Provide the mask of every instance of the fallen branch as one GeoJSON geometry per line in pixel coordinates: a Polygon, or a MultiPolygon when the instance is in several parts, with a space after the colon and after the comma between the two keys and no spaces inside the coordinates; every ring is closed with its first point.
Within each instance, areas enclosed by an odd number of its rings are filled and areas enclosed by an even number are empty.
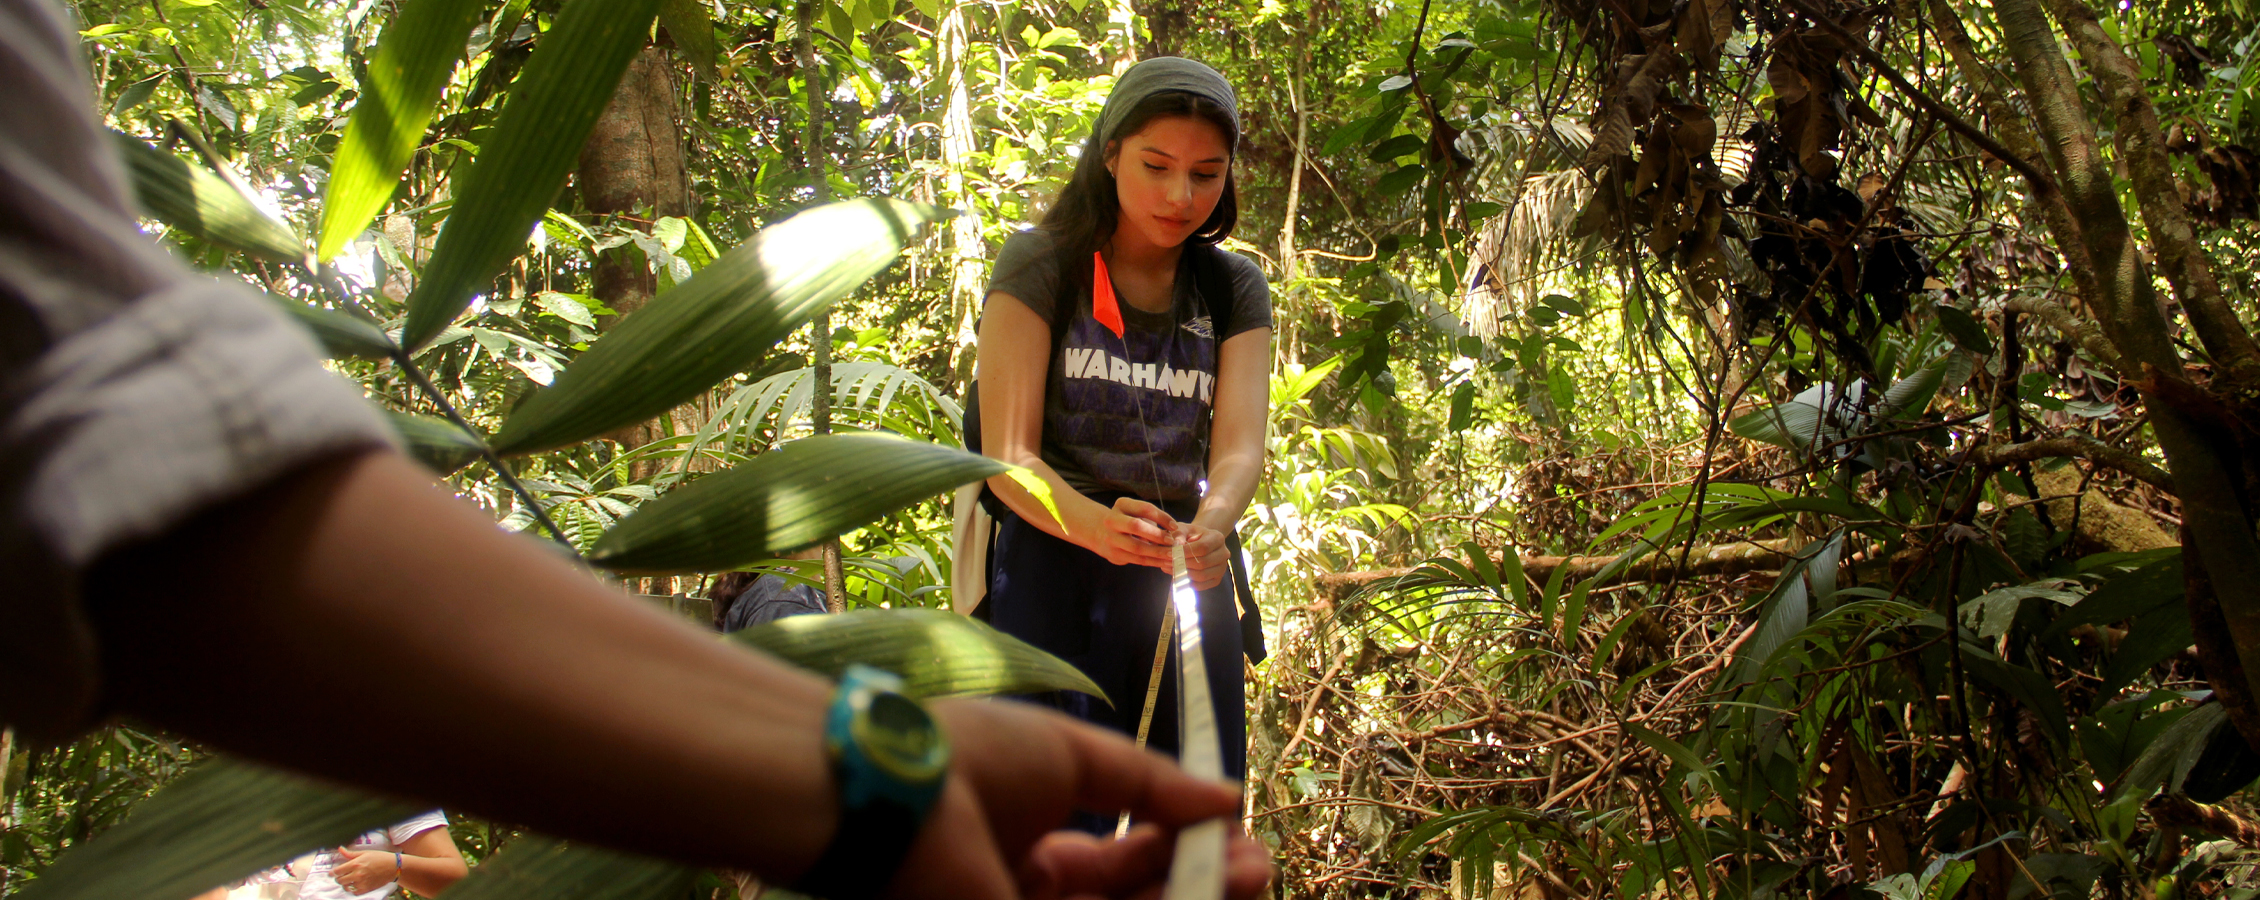
{"type": "Polygon", "coordinates": [[[2172,478],[2168,473],[2131,452],[2111,447],[2083,434],[2076,434],[2033,440],[2021,443],[1978,446],[1970,450],[1969,463],[1987,467],[1998,467],[2059,457],[2077,457],[2126,474],[2169,494],[2175,493],[2172,478]]]}
{"type": "Polygon", "coordinates": [[[2161,795],[2148,802],[2145,807],[2159,823],[2198,828],[2221,836],[2249,848],[2260,848],[2260,826],[2220,807],[2201,804],[2181,795],[2161,795]]]}
{"type": "MultiPolygon", "coordinates": [[[[1611,579],[1611,583],[1655,580],[1674,573],[1689,576],[1731,575],[1778,567],[1790,560],[1795,545],[1789,540],[1758,540],[1695,547],[1686,557],[1684,570],[1678,567],[1680,553],[1660,552],[1638,560],[1611,579]]],[[[1568,567],[1565,583],[1593,578],[1617,560],[1617,556],[1552,556],[1530,555],[1519,557],[1526,577],[1538,585],[1549,581],[1557,569],[1568,567]]],[[[1408,575],[1417,570],[1408,566],[1370,570],[1320,574],[1313,579],[1314,587],[1324,596],[1336,602],[1384,580],[1408,575]]]]}

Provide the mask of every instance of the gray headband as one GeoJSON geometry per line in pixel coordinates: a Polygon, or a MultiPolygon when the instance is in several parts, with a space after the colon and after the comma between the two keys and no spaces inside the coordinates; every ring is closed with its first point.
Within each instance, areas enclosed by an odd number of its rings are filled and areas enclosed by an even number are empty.
{"type": "Polygon", "coordinates": [[[1226,136],[1232,150],[1236,152],[1240,126],[1233,89],[1220,73],[1203,63],[1181,57],[1154,57],[1135,63],[1118,78],[1100,114],[1095,134],[1101,145],[1117,138],[1116,132],[1131,109],[1154,94],[1173,91],[1190,93],[1212,101],[1222,107],[1232,124],[1231,133],[1226,136]]]}

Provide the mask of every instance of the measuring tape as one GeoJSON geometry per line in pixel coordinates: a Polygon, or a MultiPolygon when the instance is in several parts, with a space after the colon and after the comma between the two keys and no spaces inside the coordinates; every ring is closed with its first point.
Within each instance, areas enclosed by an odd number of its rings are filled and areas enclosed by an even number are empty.
{"type": "MultiPolygon", "coordinates": [[[[1183,539],[1172,541],[1170,597],[1159,632],[1136,742],[1141,748],[1146,744],[1156,706],[1170,638],[1175,634],[1181,666],[1179,670],[1180,766],[1194,777],[1223,782],[1222,752],[1202,647],[1201,612],[1186,565],[1183,539]]],[[[1180,830],[1163,900],[1222,900],[1224,894],[1226,821],[1219,817],[1180,830]]],[[[1093,316],[1120,340],[1125,360],[1131,356],[1118,303],[1102,253],[1093,252],[1093,316]]],[[[1156,499],[1162,495],[1151,442],[1150,425],[1144,420],[1144,398],[1135,398],[1156,499]]],[[[1130,820],[1126,811],[1118,821],[1117,838],[1126,834],[1130,820]]]]}
{"type": "MultiPolygon", "coordinates": [[[[1172,545],[1171,614],[1164,619],[1174,619],[1180,662],[1180,764],[1190,775],[1214,781],[1224,780],[1220,742],[1202,646],[1201,610],[1185,564],[1184,543],[1180,540],[1172,545]]],[[[1226,821],[1219,817],[1180,830],[1164,900],[1221,900],[1224,894],[1226,821]]]]}

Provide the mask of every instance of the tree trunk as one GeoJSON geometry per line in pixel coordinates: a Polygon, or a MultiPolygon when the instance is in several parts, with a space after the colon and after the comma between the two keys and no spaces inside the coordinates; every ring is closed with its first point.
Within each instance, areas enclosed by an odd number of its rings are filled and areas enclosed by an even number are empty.
{"type": "Polygon", "coordinates": [[[2116,122],[2112,132],[2121,159],[2125,161],[2157,259],[2201,342],[2235,385],[2254,385],[2260,377],[2260,345],[2246,332],[2221,291],[2211,265],[2195,237],[2194,228],[2177,187],[2160,125],[2138,67],[2105,32],[2095,13],[2080,0],[2049,0],[2049,8],[2077,48],[2116,122]]]}
{"type": "MultiPolygon", "coordinates": [[[[804,165],[811,179],[817,206],[831,201],[825,144],[825,82],[814,56],[812,33],[822,0],[804,0],[797,9],[798,25],[795,34],[795,52],[807,97],[808,123],[803,147],[804,165]]],[[[830,404],[832,396],[831,333],[829,310],[818,313],[811,325],[812,372],[810,382],[813,433],[822,435],[830,432],[830,404]]],[[[828,611],[834,613],[845,612],[844,572],[839,541],[835,535],[822,542],[822,553],[828,611]]]]}
{"type": "MultiPolygon", "coordinates": [[[[611,103],[595,123],[581,153],[577,181],[584,205],[593,213],[654,218],[689,214],[689,190],[676,115],[674,81],[666,49],[654,45],[643,50],[623,75],[611,103]]],[[[656,293],[656,277],[636,252],[621,247],[599,259],[592,275],[594,294],[624,316],[642,307],[656,293]]]]}
{"type": "Polygon", "coordinates": [[[1146,39],[1138,42],[1138,55],[1143,58],[1178,55],[1183,33],[1191,27],[1190,5],[1168,0],[1130,0],[1131,7],[1147,27],[1146,39]]]}
{"type": "MultiPolygon", "coordinates": [[[[2083,107],[2074,75],[2039,0],[1999,0],[1993,5],[2051,167],[2055,171],[2078,241],[2060,243],[2072,265],[2088,262],[2093,280],[2081,286],[2107,337],[2120,353],[2126,379],[2140,390],[2184,510],[2186,586],[2191,596],[2210,594],[2238,656],[2260,647],[2260,544],[2244,501],[2246,476],[2238,444],[2241,434],[2230,408],[2187,379],[2145,264],[2120,206],[2109,162],[2100,154],[2095,127],[2083,107]]],[[[2250,703],[2260,692],[2260,668],[2216,658],[2205,663],[2210,677],[2242,670],[2246,691],[2219,690],[2224,701],[2250,703]]],[[[2249,743],[2260,747],[2260,709],[2245,708],[2231,714],[2249,743]]],[[[2138,190],[2138,201],[2147,208],[2154,199],[2160,199],[2138,190]]]]}
{"type": "MultiPolygon", "coordinates": [[[[681,146],[672,63],[665,48],[649,45],[628,67],[617,87],[611,103],[599,117],[582,149],[576,181],[585,207],[594,213],[634,217],[646,230],[657,217],[689,215],[689,183],[681,146]]],[[[622,246],[600,256],[591,274],[592,294],[623,316],[645,306],[657,291],[657,278],[635,248],[622,246]]],[[[697,429],[703,421],[703,404],[694,402],[671,411],[668,423],[656,420],[622,429],[608,436],[630,450],[667,436],[697,429]]],[[[646,479],[658,470],[658,460],[642,459],[631,464],[632,478],[646,479]]],[[[608,329],[619,317],[606,316],[599,321],[599,330],[608,329]]]]}
{"type": "MultiPolygon", "coordinates": [[[[952,201],[970,208],[973,204],[965,188],[964,170],[975,147],[967,79],[967,28],[963,3],[952,4],[940,28],[942,63],[946,73],[948,100],[942,124],[942,153],[947,175],[947,188],[952,201]]],[[[971,215],[959,215],[950,222],[953,265],[951,288],[952,316],[956,336],[949,368],[963,395],[971,389],[977,360],[977,322],[984,299],[982,273],[988,253],[977,222],[971,215]]]]}
{"type": "MultiPolygon", "coordinates": [[[[1297,245],[1297,223],[1303,174],[1307,163],[1308,112],[1303,99],[1303,91],[1307,86],[1306,33],[1311,19],[1306,16],[1295,34],[1293,72],[1286,82],[1295,122],[1294,150],[1278,248],[1281,280],[1284,289],[1275,306],[1284,307],[1300,269],[1297,245]]],[[[1299,361],[1299,335],[1295,332],[1294,317],[1277,308],[1273,317],[1276,336],[1275,345],[1279,363],[1292,364],[1299,361]]]]}

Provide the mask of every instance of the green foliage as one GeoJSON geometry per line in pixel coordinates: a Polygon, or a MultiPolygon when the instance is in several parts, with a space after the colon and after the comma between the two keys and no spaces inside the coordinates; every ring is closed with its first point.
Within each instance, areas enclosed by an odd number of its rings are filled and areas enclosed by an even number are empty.
{"type": "Polygon", "coordinates": [[[857,528],[902,505],[1008,470],[1008,465],[962,451],[880,434],[818,436],[796,441],[728,471],[697,480],[638,510],[612,529],[592,548],[591,561],[618,571],[657,574],[726,570],[805,547],[824,538],[857,528]]]}
{"type": "Polygon", "coordinates": [[[131,820],[64,856],[18,895],[28,900],[136,896],[184,900],[219,884],[286,861],[313,848],[341,846],[363,832],[411,817],[418,809],[399,801],[372,797],[249,764],[218,759],[200,767],[137,807],[131,820]]]}
{"type": "Polygon", "coordinates": [[[547,389],[534,395],[507,420],[495,439],[498,450],[507,454],[534,452],[577,443],[668,410],[757,361],[774,344],[826,306],[887,266],[922,223],[938,216],[939,210],[888,201],[850,201],[805,213],[774,226],[725,255],[621,325],[547,389]]]}
{"type": "Polygon", "coordinates": [[[423,0],[404,4],[377,44],[360,84],[363,102],[357,102],[342,136],[325,193],[316,255],[321,261],[331,260],[391,198],[400,176],[421,141],[465,41],[484,4],[470,0],[423,0]]]}
{"type": "MultiPolygon", "coordinates": [[[[942,504],[850,501],[780,538],[713,510],[825,503],[749,474],[793,462],[822,395],[841,424],[930,441],[903,456],[968,479],[990,471],[951,456],[984,263],[1001,239],[1040,215],[1129,51],[1205,57],[1233,78],[1250,129],[1235,167],[1242,221],[1230,244],[1271,275],[1276,348],[1268,463],[1242,530],[1275,652],[1250,689],[1252,822],[1281,851],[1290,896],[1553,890],[1555,895],[1732,897],[1865,890],[1891,898],[2119,893],[2230,890],[2249,859],[2193,836],[2183,862],[2164,870],[2149,795],[2162,791],[2248,809],[2235,732],[2205,699],[2179,551],[2111,554],[2098,521],[2178,522],[2176,501],[2091,459],[1991,460],[2001,445],[2075,435],[2160,465],[2146,400],[2085,335],[2074,265],[2014,179],[1788,4],[1697,2],[1609,8],[1547,2],[1356,8],[1257,1],[1144,12],[1119,4],[826,4],[817,36],[831,191],[968,209],[973,216],[916,234],[877,224],[786,262],[838,277],[820,302],[730,274],[808,203],[805,79],[786,67],[790,6],[656,4],[671,45],[691,208],[596,215],[559,182],[584,133],[519,114],[535,87],[589,115],[605,94],[558,74],[574,5],[506,3],[432,60],[468,50],[365,233],[321,228],[376,47],[402,21],[389,5],[355,21],[281,0],[206,5],[82,2],[105,108],[146,146],[189,125],[263,198],[251,206],[202,160],[177,159],[169,242],[209,268],[233,268],[287,299],[370,394],[403,413],[410,443],[509,528],[533,530],[539,508],[580,548],[616,565],[675,573],[738,564],[814,581],[811,564],[762,559],[792,542],[844,528],[850,593],[871,606],[939,604],[951,559],[942,504]],[[762,324],[718,329],[662,310],[723,284],[762,324]],[[245,50],[239,20],[282,34],[346,34],[343,55],[245,50]],[[828,303],[834,381],[816,385],[796,324],[828,303]],[[598,286],[603,266],[647,274],[660,298],[640,310],[598,286]],[[290,270],[318,230],[345,282],[290,270]],[[471,426],[457,428],[391,357],[408,355],[471,426]],[[472,436],[492,434],[530,498],[512,492],[472,436]],[[474,191],[515,192],[508,212],[475,209],[474,191]]],[[[2176,146],[2172,162],[2211,255],[2241,315],[2260,255],[2234,205],[2260,64],[2250,5],[2170,2],[2096,11],[2135,57],[2176,146]]],[[[1985,69],[1974,78],[1941,48],[1953,15],[1879,8],[1845,20],[1902,73],[1999,137],[2016,122],[1986,110],[1980,88],[2016,93],[1997,6],[1951,7],[1985,69]]],[[[2211,357],[2188,356],[2199,381],[2220,375],[2211,357]]],[[[2116,140],[2121,113],[2090,109],[2116,140]]],[[[697,593],[689,578],[641,587],[697,593]]]]}
{"type": "Polygon", "coordinates": [[[659,0],[575,0],[568,2],[509,93],[509,99],[464,182],[415,291],[410,296],[402,343],[417,348],[433,339],[509,261],[525,251],[524,234],[542,220],[598,115],[611,100],[615,84],[647,37],[659,0]]]}
{"type": "Polygon", "coordinates": [[[289,263],[304,259],[304,243],[285,225],[259,209],[238,188],[210,170],[186,162],[126,135],[114,136],[131,174],[138,201],[152,216],[207,241],[247,252],[273,261],[289,263]]]}

